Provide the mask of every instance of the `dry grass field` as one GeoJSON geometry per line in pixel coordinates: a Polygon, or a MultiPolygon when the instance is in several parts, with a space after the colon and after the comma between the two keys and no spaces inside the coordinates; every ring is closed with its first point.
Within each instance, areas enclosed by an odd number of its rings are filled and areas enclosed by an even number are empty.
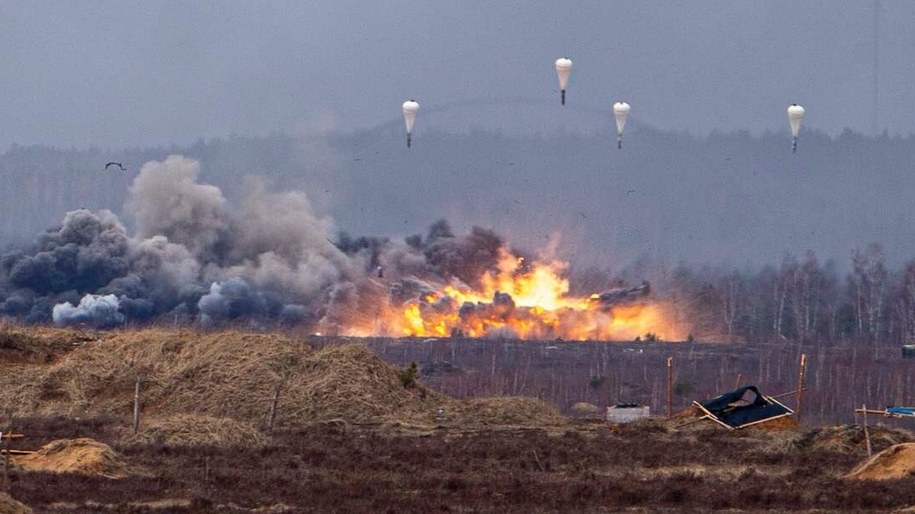
{"type": "MultiPolygon", "coordinates": [[[[535,398],[509,397],[456,399],[409,380],[365,346],[351,344],[311,346],[307,341],[275,334],[149,330],[99,333],[1,327],[0,336],[0,428],[27,435],[8,443],[12,449],[40,450],[35,454],[11,456],[4,486],[11,498],[35,512],[678,512],[772,512],[894,511],[915,507],[914,457],[906,443],[915,441],[915,433],[873,424],[869,431],[874,452],[890,449],[867,463],[864,431],[857,425],[809,426],[786,422],[730,432],[708,422],[692,423],[689,411],[671,419],[653,418],[625,425],[566,418],[553,406],[535,398]],[[142,414],[139,433],[133,433],[133,397],[137,376],[141,381],[142,414]]],[[[12,502],[0,496],[0,507],[13,512],[12,502]]]]}

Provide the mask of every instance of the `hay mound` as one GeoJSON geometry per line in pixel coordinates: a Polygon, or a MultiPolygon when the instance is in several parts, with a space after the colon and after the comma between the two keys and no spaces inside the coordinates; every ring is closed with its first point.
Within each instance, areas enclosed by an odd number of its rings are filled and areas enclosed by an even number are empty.
{"type": "Polygon", "coordinates": [[[339,419],[355,422],[384,420],[391,421],[430,422],[434,417],[436,408],[444,404],[449,405],[455,401],[439,393],[431,391],[420,384],[406,388],[398,377],[397,371],[386,363],[366,346],[355,344],[326,346],[303,360],[300,371],[281,392],[277,420],[296,421],[324,421],[339,419]]]}
{"type": "Polygon", "coordinates": [[[0,363],[6,364],[15,363],[49,363],[57,356],[73,349],[85,342],[94,340],[98,337],[93,333],[71,330],[42,327],[30,327],[26,328],[0,323],[0,363]]]}
{"type": "Polygon", "coordinates": [[[596,405],[586,402],[577,402],[571,408],[571,412],[575,415],[581,417],[602,417],[603,413],[601,409],[596,405]]]}
{"type": "Polygon", "coordinates": [[[510,425],[533,426],[558,426],[567,424],[568,420],[554,407],[538,399],[523,397],[492,397],[466,400],[458,406],[457,420],[469,425],[510,425]]]}
{"type": "MultiPolygon", "coordinates": [[[[817,428],[806,432],[797,439],[795,445],[801,449],[826,451],[844,453],[855,453],[862,454],[866,452],[866,442],[863,428],[858,425],[844,425],[840,426],[817,428]]],[[[881,426],[868,427],[873,451],[879,451],[897,444],[915,441],[915,434],[906,430],[897,429],[881,426]]]]}
{"type": "Polygon", "coordinates": [[[845,477],[861,480],[880,480],[906,478],[915,475],[915,443],[905,443],[892,446],[871,457],[858,466],[845,477]]]}
{"type": "Polygon", "coordinates": [[[24,396],[31,396],[31,405],[22,405],[22,409],[61,415],[102,414],[129,414],[132,410],[134,384],[137,376],[142,378],[142,402],[145,413],[190,413],[244,419],[259,417],[265,412],[264,399],[269,399],[276,383],[288,375],[306,349],[279,336],[231,332],[215,333],[171,332],[156,330],[145,331],[110,333],[104,338],[73,351],[37,380],[33,380],[24,396]]]}
{"type": "Polygon", "coordinates": [[[136,376],[142,377],[141,400],[144,417],[161,418],[182,414],[190,414],[262,424],[266,421],[275,393],[279,391],[275,425],[319,421],[340,418],[353,422],[387,420],[432,422],[436,405],[454,402],[419,385],[405,389],[396,371],[366,347],[359,345],[333,345],[316,352],[308,344],[276,335],[235,332],[202,333],[145,330],[135,332],[115,332],[75,350],[46,370],[16,379],[16,385],[0,391],[0,402],[20,416],[37,414],[70,416],[99,415],[131,416],[136,376]]]}
{"type": "Polygon", "coordinates": [[[17,501],[7,494],[0,492],[0,513],[7,514],[32,514],[32,509],[17,501]]]}
{"type": "Polygon", "coordinates": [[[62,356],[59,360],[41,369],[12,371],[0,379],[10,386],[0,388],[0,414],[15,416],[120,416],[128,425],[132,410],[136,378],[141,376],[142,431],[156,430],[148,436],[169,438],[177,444],[205,444],[205,440],[224,438],[225,442],[254,436],[250,428],[240,429],[238,439],[215,427],[213,419],[228,419],[263,427],[276,397],[275,428],[339,419],[349,423],[380,422],[434,425],[442,422],[441,408],[450,420],[479,424],[554,425],[567,421],[552,407],[538,400],[500,398],[462,402],[430,390],[418,383],[406,388],[393,368],[365,346],[357,344],[333,344],[316,351],[305,342],[292,340],[280,335],[231,331],[213,332],[151,330],[108,332],[62,356]],[[165,420],[192,415],[207,418],[191,433],[165,420]],[[145,420],[161,420],[147,427],[145,420]]]}
{"type": "Polygon", "coordinates": [[[304,356],[312,350],[306,345],[273,335],[251,334],[234,332],[204,333],[145,330],[144,331],[111,333],[104,338],[79,348],[38,376],[22,381],[19,389],[0,391],[5,404],[18,406],[20,414],[32,413],[69,416],[96,415],[100,414],[129,416],[132,411],[134,385],[137,376],[142,377],[141,396],[144,416],[168,415],[185,413],[248,420],[264,420],[276,385],[289,379],[304,356]]]}
{"type": "Polygon", "coordinates": [[[184,414],[143,422],[139,434],[133,434],[131,430],[120,437],[119,442],[128,445],[146,445],[156,443],[172,446],[243,446],[263,447],[267,442],[267,438],[251,423],[241,422],[226,418],[216,418],[207,416],[184,414]]]}
{"type": "Polygon", "coordinates": [[[107,445],[88,438],[54,440],[33,454],[13,457],[12,462],[18,467],[26,471],[48,471],[62,473],[76,473],[114,478],[126,477],[129,473],[129,468],[121,456],[107,445]]]}

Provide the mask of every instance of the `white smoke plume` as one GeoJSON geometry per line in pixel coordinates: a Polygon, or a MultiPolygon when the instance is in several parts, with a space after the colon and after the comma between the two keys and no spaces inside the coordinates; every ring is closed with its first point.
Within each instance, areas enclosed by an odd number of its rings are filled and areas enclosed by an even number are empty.
{"type": "Polygon", "coordinates": [[[124,322],[124,315],[119,312],[119,300],[113,295],[97,295],[86,294],[76,307],[68,302],[55,305],[52,311],[52,317],[55,325],[63,326],[82,323],[99,328],[108,328],[119,325],[124,322]]]}

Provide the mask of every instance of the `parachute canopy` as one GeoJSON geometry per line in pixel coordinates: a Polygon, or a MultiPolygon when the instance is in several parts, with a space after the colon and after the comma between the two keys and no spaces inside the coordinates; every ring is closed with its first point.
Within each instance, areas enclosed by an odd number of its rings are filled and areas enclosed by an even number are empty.
{"type": "Polygon", "coordinates": [[[411,99],[412,100],[405,101],[402,106],[406,129],[408,134],[412,133],[412,129],[419,109],[419,105],[416,101],[411,99]]]}
{"type": "Polygon", "coordinates": [[[565,103],[565,94],[567,87],[569,78],[572,68],[572,61],[569,59],[564,57],[556,60],[555,65],[559,81],[561,93],[561,99],[563,106],[565,103]]]}
{"type": "Polygon", "coordinates": [[[792,104],[787,108],[787,113],[791,131],[793,137],[797,137],[805,114],[805,109],[801,106],[797,104],[792,104]]]}
{"type": "Polygon", "coordinates": [[[797,138],[805,112],[804,108],[797,104],[792,104],[788,107],[787,112],[790,128],[792,135],[792,153],[796,152],[797,146],[797,138]]]}
{"type": "Polygon", "coordinates": [[[419,109],[419,105],[415,100],[411,99],[403,103],[402,107],[405,123],[407,135],[407,147],[410,148],[412,140],[412,129],[419,109]]]}
{"type": "Polygon", "coordinates": [[[631,109],[630,105],[625,102],[618,102],[613,105],[613,111],[616,123],[617,131],[618,135],[622,135],[628,115],[631,109]]]}
{"type": "Polygon", "coordinates": [[[618,102],[613,105],[613,109],[617,130],[618,148],[622,148],[622,135],[628,115],[631,109],[629,104],[625,102],[618,102]]]}

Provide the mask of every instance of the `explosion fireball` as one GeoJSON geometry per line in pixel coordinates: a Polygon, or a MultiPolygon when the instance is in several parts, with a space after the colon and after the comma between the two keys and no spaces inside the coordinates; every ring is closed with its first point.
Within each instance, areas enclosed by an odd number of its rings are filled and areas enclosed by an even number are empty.
{"type": "Polygon", "coordinates": [[[456,336],[477,338],[500,336],[530,340],[631,340],[638,337],[653,337],[678,340],[683,338],[668,320],[662,303],[648,301],[648,283],[633,288],[613,290],[584,297],[569,296],[569,281],[562,276],[568,264],[560,261],[530,264],[501,247],[497,270],[484,272],[477,290],[460,283],[449,284],[437,290],[422,290],[416,300],[408,301],[402,310],[390,310],[382,326],[397,328],[384,330],[391,336],[445,337],[456,336]]]}

